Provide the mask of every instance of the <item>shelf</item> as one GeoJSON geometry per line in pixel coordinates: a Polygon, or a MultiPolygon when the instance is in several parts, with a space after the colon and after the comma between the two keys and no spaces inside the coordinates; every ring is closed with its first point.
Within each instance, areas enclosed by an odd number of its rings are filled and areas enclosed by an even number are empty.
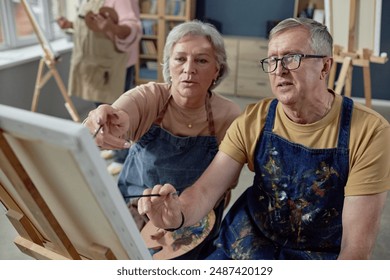
{"type": "Polygon", "coordinates": [[[139,3],[141,12],[140,16],[143,26],[143,36],[141,37],[139,58],[135,68],[137,85],[152,81],[163,82],[163,78],[161,68],[161,64],[163,60],[163,51],[167,35],[172,28],[178,24],[194,19],[195,15],[195,10],[196,0],[140,0],[139,3]]]}

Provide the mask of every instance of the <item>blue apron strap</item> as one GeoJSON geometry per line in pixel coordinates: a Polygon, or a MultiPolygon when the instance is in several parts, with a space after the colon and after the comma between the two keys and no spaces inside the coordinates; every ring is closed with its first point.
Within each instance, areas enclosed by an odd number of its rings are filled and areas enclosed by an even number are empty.
{"type": "Polygon", "coordinates": [[[342,109],[340,124],[338,140],[338,147],[341,148],[348,149],[349,145],[350,131],[350,124],[352,116],[353,106],[353,102],[350,98],[343,96],[342,109]]]}
{"type": "Polygon", "coordinates": [[[274,123],[275,115],[276,111],[276,107],[278,103],[278,101],[277,99],[273,99],[270,105],[267,116],[265,125],[264,126],[264,131],[271,132],[272,132],[273,127],[274,123]]]}

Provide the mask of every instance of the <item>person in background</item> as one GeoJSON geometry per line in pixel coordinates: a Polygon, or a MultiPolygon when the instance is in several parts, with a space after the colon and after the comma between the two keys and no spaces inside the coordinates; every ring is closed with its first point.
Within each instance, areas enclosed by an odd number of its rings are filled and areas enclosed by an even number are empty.
{"type": "Polygon", "coordinates": [[[213,252],[208,255],[208,259],[369,259],[380,227],[381,214],[390,185],[390,149],[385,149],[390,141],[390,127],[388,122],[376,112],[360,104],[354,103],[350,98],[336,94],[327,87],[327,79],[333,62],[332,53],[333,40],[325,26],[310,19],[289,18],[282,21],[271,30],[267,58],[260,60],[262,69],[269,74],[270,84],[275,97],[262,100],[247,107],[244,113],[233,122],[220,146],[219,152],[201,177],[178,197],[169,195],[175,191],[174,185],[164,180],[152,189],[145,190],[143,194],[159,194],[159,197],[144,197],[139,200],[138,209],[141,214],[146,214],[156,227],[165,228],[191,225],[203,217],[227,189],[245,164],[255,173],[253,185],[246,189],[230,209],[224,219],[213,252]]]}
{"type": "MultiPolygon", "coordinates": [[[[123,92],[135,87],[135,66],[139,53],[139,43],[142,33],[138,0],[91,0],[82,3],[78,10],[78,16],[73,22],[63,17],[59,18],[57,22],[62,29],[73,29],[74,44],[71,62],[69,84],[69,94],[94,102],[96,106],[104,103],[112,104],[123,92]]],[[[113,158],[112,162],[108,167],[108,171],[114,175],[120,172],[127,153],[127,149],[114,151],[102,151],[102,157],[107,159],[113,158]]]]}
{"type": "MultiPolygon", "coordinates": [[[[163,57],[163,69],[164,83],[151,82],[137,87],[123,94],[111,105],[102,105],[90,112],[85,124],[92,134],[101,128],[95,140],[98,146],[109,149],[130,148],[129,140],[133,142],[118,181],[118,185],[124,198],[129,202],[130,209],[136,209],[137,199],[129,200],[133,196],[141,195],[146,188],[150,188],[160,182],[174,182],[180,192],[182,191],[199,177],[213,159],[218,150],[218,146],[231,123],[240,113],[240,106],[213,91],[227,75],[228,71],[226,52],[222,36],[212,25],[195,20],[180,24],[173,28],[167,37],[163,57]]],[[[200,221],[200,225],[181,231],[172,230],[178,237],[175,246],[182,242],[197,244],[193,249],[179,257],[189,259],[197,258],[204,253],[218,232],[224,206],[224,194],[221,194],[219,201],[209,211],[210,215],[200,221]],[[207,228],[210,223],[215,223],[209,234],[207,228]]],[[[135,210],[139,227],[143,229],[144,223],[135,210]]]]}

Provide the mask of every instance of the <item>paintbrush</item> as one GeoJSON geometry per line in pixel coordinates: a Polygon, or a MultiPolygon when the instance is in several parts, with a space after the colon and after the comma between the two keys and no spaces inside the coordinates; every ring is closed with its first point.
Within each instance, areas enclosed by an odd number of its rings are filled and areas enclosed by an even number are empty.
{"type": "MultiPolygon", "coordinates": [[[[124,196],[124,198],[134,198],[149,197],[158,197],[162,195],[158,194],[142,194],[140,195],[134,195],[124,196]]],[[[175,194],[179,195],[180,192],[178,191],[174,192],[169,194],[175,194]]]]}
{"type": "Polygon", "coordinates": [[[95,132],[93,135],[93,138],[96,138],[97,135],[102,128],[103,126],[102,125],[100,126],[99,127],[95,132]]]}

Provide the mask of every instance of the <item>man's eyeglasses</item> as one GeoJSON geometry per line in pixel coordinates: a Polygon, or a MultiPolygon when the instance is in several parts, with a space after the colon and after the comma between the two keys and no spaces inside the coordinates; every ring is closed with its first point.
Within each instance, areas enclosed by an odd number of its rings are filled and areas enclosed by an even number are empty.
{"type": "Polygon", "coordinates": [[[323,58],[327,56],[323,55],[319,55],[297,54],[288,54],[280,58],[274,57],[270,57],[263,59],[260,61],[262,68],[265,73],[269,73],[273,72],[277,69],[278,63],[278,61],[281,61],[281,64],[284,69],[290,70],[294,70],[299,68],[301,63],[302,58],[323,58]]]}

